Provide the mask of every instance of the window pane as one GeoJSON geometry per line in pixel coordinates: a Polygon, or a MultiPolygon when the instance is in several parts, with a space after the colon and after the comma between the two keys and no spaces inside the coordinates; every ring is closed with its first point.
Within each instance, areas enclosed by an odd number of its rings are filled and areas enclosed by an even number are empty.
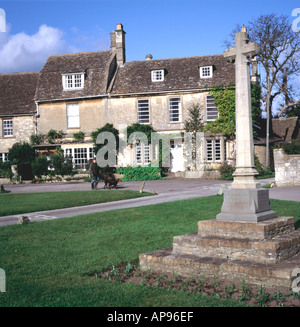
{"type": "Polygon", "coordinates": [[[214,119],[218,118],[218,111],[215,105],[213,96],[209,95],[207,95],[206,98],[206,119],[209,120],[216,120],[214,119]]]}
{"type": "Polygon", "coordinates": [[[65,148],[65,156],[72,156],[72,149],[71,148],[67,148],[66,150],[65,148]]]}
{"type": "Polygon", "coordinates": [[[212,71],[212,66],[207,66],[203,67],[200,67],[200,78],[210,78],[212,77],[213,69],[212,71]]]}
{"type": "Polygon", "coordinates": [[[79,105],[77,104],[71,104],[67,105],[67,112],[68,124],[68,128],[77,128],[80,126],[79,123],[79,105]]]}
{"type": "Polygon", "coordinates": [[[138,122],[141,123],[149,123],[149,101],[148,99],[144,99],[142,100],[138,100],[138,122]]]}
{"type": "Polygon", "coordinates": [[[163,70],[154,70],[156,71],[152,71],[152,81],[163,81],[164,79],[164,77],[163,70]]]}
{"type": "Polygon", "coordinates": [[[9,136],[13,136],[13,123],[12,119],[6,119],[8,120],[3,120],[3,136],[5,137],[9,136]]]}
{"type": "Polygon", "coordinates": [[[136,162],[137,164],[141,164],[142,162],[142,149],[141,145],[136,145],[136,162]]]}
{"type": "Polygon", "coordinates": [[[74,151],[74,162],[76,166],[82,166],[87,163],[87,148],[75,148],[74,151]]]}
{"type": "Polygon", "coordinates": [[[220,161],[221,159],[221,141],[219,140],[215,140],[215,161],[220,161]]]}
{"type": "Polygon", "coordinates": [[[175,98],[170,98],[169,103],[169,118],[170,122],[177,122],[181,121],[181,99],[177,97],[175,98]]]}
{"type": "Polygon", "coordinates": [[[150,152],[149,145],[144,145],[144,163],[146,164],[150,162],[150,152]]]}
{"type": "Polygon", "coordinates": [[[81,88],[82,86],[81,74],[75,74],[74,77],[75,88],[81,88]]]}
{"type": "Polygon", "coordinates": [[[206,143],[206,149],[207,157],[207,161],[213,161],[213,155],[212,140],[207,140],[206,143]]]}
{"type": "Polygon", "coordinates": [[[84,84],[84,74],[69,74],[67,75],[63,75],[63,86],[64,90],[68,90],[77,89],[83,88],[84,84]]]}

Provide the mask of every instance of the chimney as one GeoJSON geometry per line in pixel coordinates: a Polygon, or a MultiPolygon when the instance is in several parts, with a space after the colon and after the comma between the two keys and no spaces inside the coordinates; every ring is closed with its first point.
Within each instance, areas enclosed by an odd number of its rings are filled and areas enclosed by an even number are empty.
{"type": "Polygon", "coordinates": [[[125,32],[123,29],[123,25],[119,23],[118,25],[117,23],[117,28],[116,30],[111,32],[111,52],[112,50],[115,54],[116,53],[117,60],[117,64],[119,65],[123,65],[125,62],[125,32]]]}
{"type": "Polygon", "coordinates": [[[150,54],[147,54],[145,57],[146,60],[152,60],[153,58],[154,57],[150,54]]]}

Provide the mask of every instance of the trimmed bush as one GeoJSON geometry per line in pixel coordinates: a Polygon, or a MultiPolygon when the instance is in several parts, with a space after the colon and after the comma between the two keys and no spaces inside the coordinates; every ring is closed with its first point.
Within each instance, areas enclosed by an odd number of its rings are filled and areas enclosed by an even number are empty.
{"type": "Polygon", "coordinates": [[[40,177],[44,175],[48,175],[49,171],[48,172],[49,162],[47,158],[42,156],[43,157],[38,157],[33,161],[31,165],[32,167],[32,171],[34,176],[40,177]]]}
{"type": "Polygon", "coordinates": [[[145,167],[138,166],[136,167],[121,167],[117,169],[116,173],[119,174],[123,174],[124,176],[121,181],[131,181],[150,180],[155,180],[162,179],[161,172],[161,168],[157,167],[153,167],[149,166],[145,167]]]}
{"type": "Polygon", "coordinates": [[[12,169],[11,171],[11,166],[10,162],[4,162],[0,161],[0,179],[1,177],[3,178],[7,178],[11,179],[13,176],[12,169]]]}
{"type": "Polygon", "coordinates": [[[226,180],[233,180],[233,178],[232,174],[234,173],[235,169],[235,167],[226,163],[225,163],[219,168],[220,176],[221,174],[221,179],[226,180]]]}

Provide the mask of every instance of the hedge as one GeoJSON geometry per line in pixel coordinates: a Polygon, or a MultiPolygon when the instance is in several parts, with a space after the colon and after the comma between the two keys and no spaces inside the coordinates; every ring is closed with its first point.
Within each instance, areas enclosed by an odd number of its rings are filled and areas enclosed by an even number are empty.
{"type": "Polygon", "coordinates": [[[149,166],[145,167],[138,166],[136,167],[121,167],[117,169],[116,173],[124,175],[124,176],[121,181],[131,181],[150,180],[155,180],[162,179],[161,172],[161,168],[157,167],[153,167],[149,166]]]}

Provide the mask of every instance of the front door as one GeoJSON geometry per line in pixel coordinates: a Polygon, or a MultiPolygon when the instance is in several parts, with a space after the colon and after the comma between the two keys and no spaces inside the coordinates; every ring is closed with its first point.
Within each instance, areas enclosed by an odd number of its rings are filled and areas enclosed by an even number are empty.
{"type": "Polygon", "coordinates": [[[184,170],[184,163],[183,152],[183,148],[182,144],[172,144],[171,147],[171,172],[185,171],[184,170]]]}

